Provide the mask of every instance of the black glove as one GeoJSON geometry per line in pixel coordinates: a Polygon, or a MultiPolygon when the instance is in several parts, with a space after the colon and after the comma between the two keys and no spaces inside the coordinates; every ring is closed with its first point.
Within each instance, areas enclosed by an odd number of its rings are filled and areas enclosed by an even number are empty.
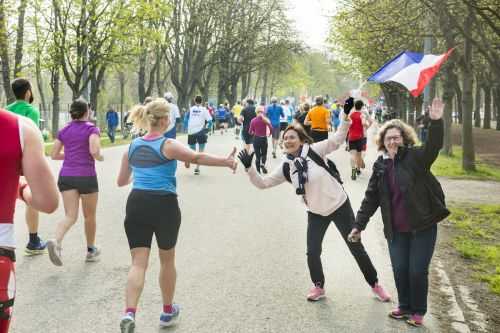
{"type": "Polygon", "coordinates": [[[244,149],[239,152],[238,157],[243,165],[247,169],[251,167],[254,154],[254,152],[253,152],[250,154],[244,149]]]}
{"type": "Polygon", "coordinates": [[[352,97],[350,97],[345,101],[343,109],[345,114],[348,116],[351,110],[354,106],[354,98],[352,97]]]}

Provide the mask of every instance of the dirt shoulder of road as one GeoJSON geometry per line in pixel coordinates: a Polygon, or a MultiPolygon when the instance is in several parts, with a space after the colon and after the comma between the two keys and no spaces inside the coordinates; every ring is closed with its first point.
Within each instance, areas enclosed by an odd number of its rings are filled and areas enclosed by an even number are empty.
{"type": "MultiPolygon", "coordinates": [[[[479,281],[472,268],[474,261],[463,257],[452,244],[453,239],[460,233],[450,221],[443,221],[439,226],[439,233],[434,260],[439,260],[447,274],[459,305],[465,318],[466,323],[472,332],[500,332],[500,313],[498,309],[500,302],[500,296],[492,292],[486,282],[479,281]],[[477,324],[477,316],[468,303],[468,299],[463,299],[460,291],[464,286],[468,289],[471,298],[477,303],[478,311],[484,315],[484,325],[477,324]]],[[[481,204],[500,204],[500,182],[489,181],[459,180],[444,178],[440,179],[449,206],[481,204]]],[[[434,308],[433,315],[438,319],[441,331],[445,333],[457,332],[457,328],[453,326],[453,319],[450,313],[451,304],[440,288],[440,279],[436,269],[432,269],[431,276],[430,298],[434,308]]]]}
{"type": "MultiPolygon", "coordinates": [[[[493,129],[489,129],[473,128],[473,132],[474,148],[477,155],[483,162],[500,168],[500,131],[493,129]]],[[[452,127],[452,141],[454,145],[462,145],[462,126],[454,124],[452,127]]]]}

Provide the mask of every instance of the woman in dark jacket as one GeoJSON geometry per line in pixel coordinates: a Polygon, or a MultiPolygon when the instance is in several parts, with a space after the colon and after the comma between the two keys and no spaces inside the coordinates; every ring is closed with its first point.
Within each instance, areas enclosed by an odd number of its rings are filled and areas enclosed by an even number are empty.
{"type": "Polygon", "coordinates": [[[437,157],[443,142],[443,124],[442,117],[444,105],[440,100],[435,99],[430,110],[430,123],[427,142],[424,146],[413,147],[417,140],[415,130],[400,120],[391,120],[381,127],[377,139],[378,148],[383,153],[374,164],[372,173],[365,196],[357,215],[353,230],[349,236],[350,241],[358,241],[369,220],[380,206],[384,227],[384,233],[387,239],[399,301],[398,308],[390,312],[389,316],[396,319],[407,319],[407,323],[414,326],[421,326],[427,309],[428,279],[428,270],[435,246],[437,231],[437,223],[450,214],[445,205],[444,195],[439,183],[429,170],[437,157]]]}

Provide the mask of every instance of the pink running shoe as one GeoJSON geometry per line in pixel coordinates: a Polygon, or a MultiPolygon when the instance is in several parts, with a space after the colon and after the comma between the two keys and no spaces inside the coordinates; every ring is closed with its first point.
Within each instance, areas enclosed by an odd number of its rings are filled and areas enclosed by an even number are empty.
{"type": "Polygon", "coordinates": [[[389,312],[389,317],[393,318],[394,319],[408,319],[410,316],[411,315],[407,312],[403,311],[399,308],[396,308],[396,309],[389,312]]]}
{"type": "Polygon", "coordinates": [[[389,302],[391,298],[391,297],[384,289],[379,283],[376,283],[372,290],[376,297],[382,302],[389,302]]]}
{"type": "Polygon", "coordinates": [[[325,292],[324,288],[319,287],[319,285],[316,285],[312,287],[307,295],[307,300],[310,301],[317,301],[325,297],[325,292]]]}
{"type": "Polygon", "coordinates": [[[415,327],[419,327],[423,325],[423,317],[422,315],[414,314],[410,316],[410,317],[407,321],[408,324],[415,327]]]}

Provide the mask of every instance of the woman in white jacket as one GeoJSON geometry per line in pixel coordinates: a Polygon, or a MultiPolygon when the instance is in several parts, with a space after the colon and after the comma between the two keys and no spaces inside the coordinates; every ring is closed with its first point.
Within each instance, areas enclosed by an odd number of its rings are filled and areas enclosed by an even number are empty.
{"type": "Polygon", "coordinates": [[[313,286],[307,295],[308,301],[316,301],[326,296],[324,287],[325,281],[321,260],[322,244],[323,239],[330,222],[334,222],[355,259],[366,280],[379,300],[384,301],[389,301],[390,297],[378,282],[377,273],[369,257],[361,243],[348,242],[347,238],[354,222],[354,214],[348,197],[342,186],[341,181],[335,166],[331,161],[326,160],[326,155],[338,149],[345,140],[350,123],[345,113],[343,122],[338,131],[328,139],[315,143],[307,134],[300,124],[289,125],[283,134],[286,157],[280,165],[267,176],[263,177],[252,166],[253,152],[250,156],[246,150],[242,150],[238,156],[247,171],[252,184],[261,189],[273,187],[288,181],[294,185],[297,194],[301,195],[307,208],[308,218],[307,241],[307,254],[309,270],[313,286]]]}

